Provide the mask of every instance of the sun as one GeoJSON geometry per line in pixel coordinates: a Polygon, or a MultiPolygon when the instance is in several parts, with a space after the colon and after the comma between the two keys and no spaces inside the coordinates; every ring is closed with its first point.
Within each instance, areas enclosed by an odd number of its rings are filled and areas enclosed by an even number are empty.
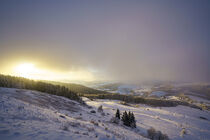
{"type": "Polygon", "coordinates": [[[35,64],[29,63],[23,63],[21,64],[20,64],[14,68],[14,71],[17,76],[28,78],[33,78],[33,76],[36,72],[37,71],[34,65],[35,64]]]}

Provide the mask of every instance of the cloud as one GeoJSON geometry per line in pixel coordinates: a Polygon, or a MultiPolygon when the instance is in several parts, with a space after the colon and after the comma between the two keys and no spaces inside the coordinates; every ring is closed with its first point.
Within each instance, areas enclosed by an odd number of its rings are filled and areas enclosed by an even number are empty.
{"type": "Polygon", "coordinates": [[[14,5],[7,2],[1,10],[0,15],[3,21],[0,25],[2,32],[0,36],[0,63],[1,71],[5,71],[9,69],[9,65],[25,61],[36,63],[38,67],[46,68],[64,73],[80,71],[90,73],[97,80],[110,80],[133,81],[158,80],[193,81],[210,81],[209,73],[210,69],[209,48],[210,43],[208,38],[210,31],[209,25],[210,21],[208,4],[205,2],[198,3],[194,1],[190,3],[184,2],[164,2],[158,3],[154,1],[148,2],[109,2],[97,2],[93,4],[85,3],[60,3],[58,6],[57,3],[51,3],[48,7],[38,1],[35,5],[32,3],[23,3],[23,5],[14,5]]]}

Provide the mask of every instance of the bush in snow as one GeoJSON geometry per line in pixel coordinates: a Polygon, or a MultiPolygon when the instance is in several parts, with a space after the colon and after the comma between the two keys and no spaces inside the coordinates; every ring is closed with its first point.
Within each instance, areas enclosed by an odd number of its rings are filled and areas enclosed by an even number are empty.
{"type": "Polygon", "coordinates": [[[91,132],[96,130],[92,127],[88,128],[90,127],[87,128],[88,132],[91,132]]]}
{"type": "Polygon", "coordinates": [[[94,110],[89,111],[92,113],[96,113],[96,111],[94,110]]]}
{"type": "Polygon", "coordinates": [[[103,108],[101,104],[100,106],[99,106],[97,111],[99,112],[103,112],[103,108]]]}
{"type": "Polygon", "coordinates": [[[148,136],[150,139],[155,140],[169,140],[168,136],[166,134],[162,134],[162,132],[158,131],[157,131],[153,128],[151,126],[151,128],[147,130],[148,136]]]}
{"type": "Polygon", "coordinates": [[[103,112],[100,114],[103,116],[105,116],[105,113],[103,112]]]}
{"type": "Polygon", "coordinates": [[[69,130],[67,124],[63,124],[61,127],[61,130],[68,131],[69,130]]]}
{"type": "Polygon", "coordinates": [[[97,121],[96,123],[94,120],[89,121],[96,126],[98,126],[99,125],[97,121]]]}
{"type": "Polygon", "coordinates": [[[155,137],[156,131],[152,126],[151,128],[147,130],[148,137],[152,139],[153,139],[154,135],[155,137]]]}

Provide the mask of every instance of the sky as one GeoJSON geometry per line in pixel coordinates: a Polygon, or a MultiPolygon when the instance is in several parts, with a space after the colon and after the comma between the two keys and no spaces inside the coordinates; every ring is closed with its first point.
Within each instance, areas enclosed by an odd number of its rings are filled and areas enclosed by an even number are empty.
{"type": "Polygon", "coordinates": [[[81,80],[87,81],[104,80],[133,81],[150,81],[154,80],[169,81],[202,82],[210,82],[210,1],[206,0],[126,0],[89,0],[6,0],[0,0],[0,73],[7,74],[24,76],[31,78],[66,81],[81,80]]]}

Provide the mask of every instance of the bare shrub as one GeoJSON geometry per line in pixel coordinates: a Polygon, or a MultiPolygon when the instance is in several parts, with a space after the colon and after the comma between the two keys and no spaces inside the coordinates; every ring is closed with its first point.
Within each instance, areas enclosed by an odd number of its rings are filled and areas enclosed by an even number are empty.
{"type": "Polygon", "coordinates": [[[92,113],[96,113],[96,111],[94,110],[89,111],[92,113]]]}
{"type": "Polygon", "coordinates": [[[77,131],[73,132],[76,134],[81,134],[77,131]]]}
{"type": "Polygon", "coordinates": [[[69,130],[67,124],[66,126],[65,124],[61,126],[61,130],[68,131],[69,130]]]}
{"type": "Polygon", "coordinates": [[[181,138],[182,137],[186,134],[187,134],[186,131],[186,130],[187,129],[183,128],[180,133],[181,138]]]}
{"type": "Polygon", "coordinates": [[[81,134],[85,135],[89,136],[90,135],[86,132],[85,132],[81,134]]]}
{"type": "Polygon", "coordinates": [[[103,116],[105,116],[105,113],[103,112],[100,114],[103,116]]]}
{"type": "Polygon", "coordinates": [[[98,126],[99,125],[98,122],[93,121],[95,120],[91,120],[90,122],[95,125],[98,126]]]}
{"type": "Polygon", "coordinates": [[[151,126],[151,128],[147,130],[148,136],[150,139],[155,140],[169,140],[168,136],[166,134],[162,134],[162,132],[161,131],[157,131],[153,128],[151,126]]]}
{"type": "Polygon", "coordinates": [[[88,128],[90,127],[88,127],[87,130],[90,132],[96,130],[92,127],[88,128]]]}
{"type": "Polygon", "coordinates": [[[102,113],[103,112],[103,108],[102,105],[100,105],[97,110],[98,112],[102,113]]]}
{"type": "Polygon", "coordinates": [[[155,135],[156,131],[152,126],[151,128],[147,130],[148,135],[149,139],[150,137],[152,140],[155,135]]]}

